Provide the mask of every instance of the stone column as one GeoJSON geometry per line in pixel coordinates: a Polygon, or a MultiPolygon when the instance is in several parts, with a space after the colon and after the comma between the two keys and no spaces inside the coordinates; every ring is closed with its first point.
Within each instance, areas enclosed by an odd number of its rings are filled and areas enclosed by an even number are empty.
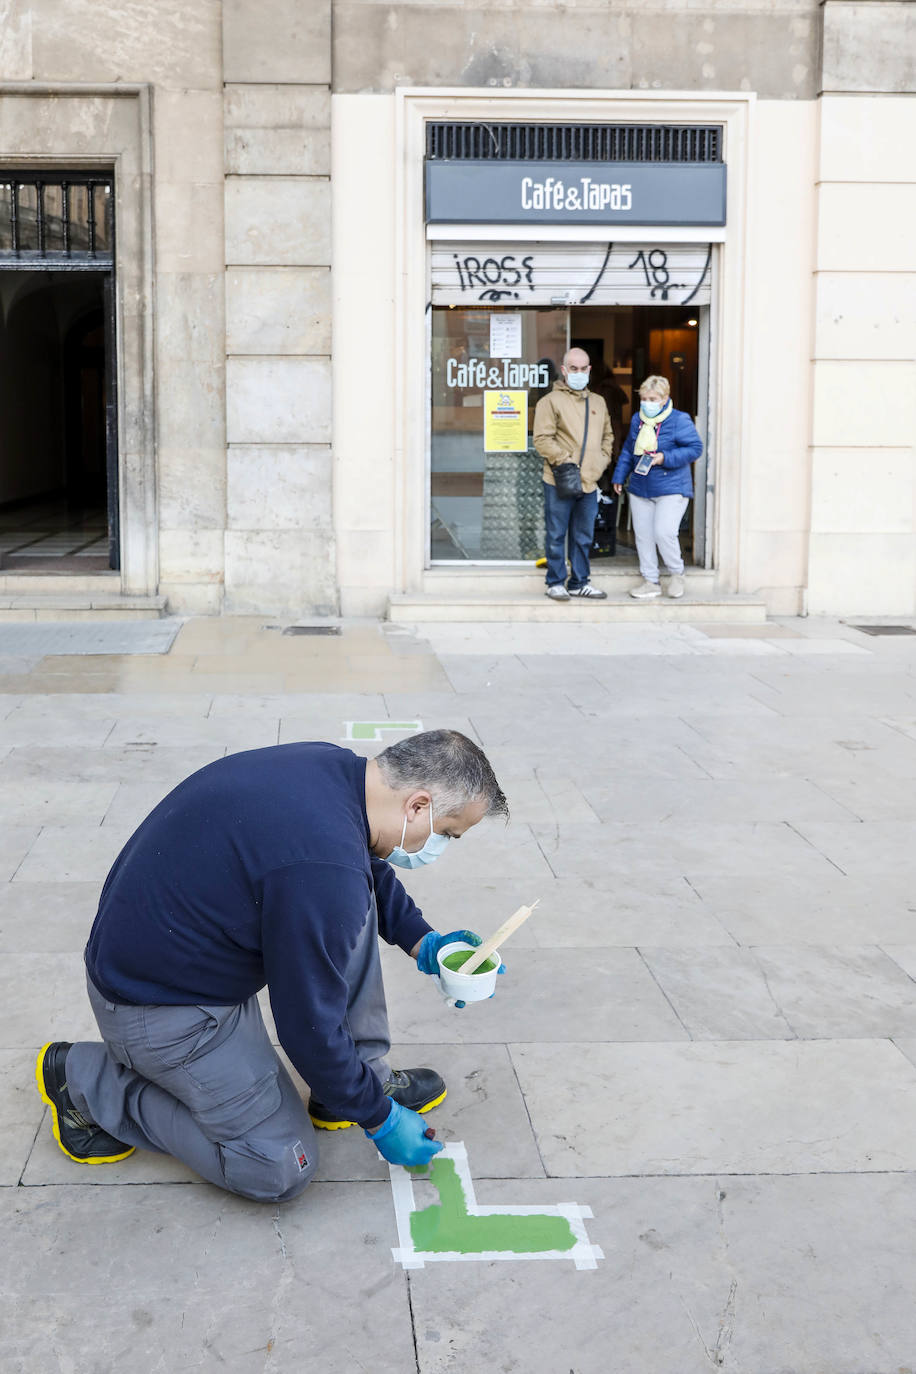
{"type": "Polygon", "coordinates": [[[851,3],[825,3],[817,206],[818,212],[815,343],[813,369],[812,484],[808,609],[814,613],[912,616],[916,611],[916,478],[912,437],[916,424],[916,290],[913,245],[916,199],[912,152],[916,136],[916,65],[916,6],[891,0],[851,3]]]}
{"type": "Polygon", "coordinates": [[[227,520],[225,558],[227,611],[295,615],[334,613],[337,603],[331,500],[331,401],[330,0],[261,0],[223,0],[226,248],[227,520]]]}

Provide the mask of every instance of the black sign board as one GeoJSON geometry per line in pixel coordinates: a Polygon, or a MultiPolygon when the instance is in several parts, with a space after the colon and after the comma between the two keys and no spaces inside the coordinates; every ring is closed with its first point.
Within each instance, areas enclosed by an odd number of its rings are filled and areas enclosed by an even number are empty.
{"type": "Polygon", "coordinates": [[[726,198],[726,166],[722,163],[529,162],[448,160],[433,160],[426,162],[426,219],[428,223],[634,225],[720,226],[725,224],[726,198]]]}

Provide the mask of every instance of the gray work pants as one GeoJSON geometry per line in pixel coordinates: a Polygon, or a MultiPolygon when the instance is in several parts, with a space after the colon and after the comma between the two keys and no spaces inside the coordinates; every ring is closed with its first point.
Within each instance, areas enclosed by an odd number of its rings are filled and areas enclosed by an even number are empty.
{"type": "MultiPolygon", "coordinates": [[[[314,1175],[319,1155],[315,1133],[303,1101],[270,1042],[256,997],[232,1006],[136,1006],[110,1003],[88,979],[89,998],[104,1042],[75,1043],[67,1058],[67,1084],[77,1109],[125,1144],[169,1154],[183,1161],[204,1179],[232,1192],[261,1201],[286,1201],[302,1191],[314,1175]]],[[[374,896],[365,926],[347,968],[348,1026],[360,1057],[384,1083],[388,1077],[388,1025],[378,946],[377,915],[374,896]]]]}

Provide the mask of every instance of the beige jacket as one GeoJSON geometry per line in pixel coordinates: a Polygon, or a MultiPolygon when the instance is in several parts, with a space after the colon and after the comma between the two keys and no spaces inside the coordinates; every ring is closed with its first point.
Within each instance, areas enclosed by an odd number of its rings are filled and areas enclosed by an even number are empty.
{"type": "Polygon", "coordinates": [[[585,405],[589,406],[588,442],[581,466],[582,490],[587,493],[595,490],[598,480],[611,461],[613,450],[613,433],[605,400],[587,389],[575,393],[562,379],[554,381],[552,391],[538,401],[535,411],[533,431],[533,446],[544,459],[543,480],[550,485],[556,485],[551,468],[560,463],[571,461],[579,463],[585,424],[585,405]]]}

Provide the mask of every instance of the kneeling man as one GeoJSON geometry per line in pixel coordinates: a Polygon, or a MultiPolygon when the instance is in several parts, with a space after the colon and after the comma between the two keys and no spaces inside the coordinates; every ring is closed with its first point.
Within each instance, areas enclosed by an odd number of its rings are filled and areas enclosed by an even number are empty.
{"type": "Polygon", "coordinates": [[[446,1085],[432,1068],[390,1070],[388,1024],[377,937],[402,948],[425,974],[437,973],[437,949],[456,936],[480,943],[471,932],[433,932],[389,865],[412,868],[430,862],[483,817],[508,814],[506,800],[483,752],[458,732],[441,730],[410,736],[369,761],[330,743],[296,743],[232,755],[191,775],[161,802],[128,841],[107,878],[85,954],[89,998],[103,1042],[49,1043],[38,1056],[37,1078],[59,1145],[76,1162],[93,1164],[123,1159],[137,1147],[172,1154],[220,1188],[257,1200],[287,1200],[303,1190],[315,1172],[318,1154],[314,1128],[334,1129],[358,1123],[388,1161],[407,1165],[425,1164],[442,1146],[427,1138],[421,1114],[443,1101],[446,1085]],[[312,1090],[307,1109],[270,1042],[255,995],[266,985],[280,1045],[312,1090]]]}

